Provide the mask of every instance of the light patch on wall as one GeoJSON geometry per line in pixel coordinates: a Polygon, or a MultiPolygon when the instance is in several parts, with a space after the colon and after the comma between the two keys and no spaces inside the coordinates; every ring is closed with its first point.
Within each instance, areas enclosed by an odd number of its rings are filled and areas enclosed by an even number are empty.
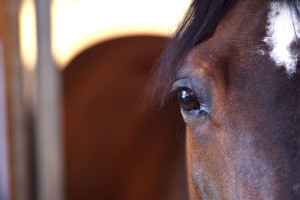
{"type": "Polygon", "coordinates": [[[21,59],[25,68],[31,71],[33,71],[36,65],[37,61],[37,40],[36,21],[36,17],[35,6],[33,0],[23,0],[21,6],[19,17],[20,43],[20,47],[21,59]]]}
{"type": "Polygon", "coordinates": [[[116,0],[112,1],[104,0],[54,0],[52,6],[52,18],[53,52],[55,59],[61,67],[66,66],[69,61],[77,54],[88,47],[96,43],[118,37],[122,37],[131,35],[153,35],[168,36],[169,33],[172,32],[188,7],[190,0],[116,0]]]}

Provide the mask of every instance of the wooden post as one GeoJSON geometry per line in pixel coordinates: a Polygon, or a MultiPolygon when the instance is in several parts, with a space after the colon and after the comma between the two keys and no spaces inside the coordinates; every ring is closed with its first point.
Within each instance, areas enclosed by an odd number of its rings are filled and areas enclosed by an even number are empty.
{"type": "MultiPolygon", "coordinates": [[[[0,0],[5,6],[1,6],[0,10],[4,13],[7,18],[7,26],[0,30],[5,30],[7,37],[5,52],[7,60],[6,68],[8,76],[9,110],[9,128],[11,143],[11,155],[12,187],[11,198],[18,200],[64,200],[63,161],[61,102],[61,87],[60,72],[53,62],[51,49],[50,0],[35,0],[37,17],[38,47],[38,62],[36,68],[33,70],[26,69],[21,61],[19,36],[20,32],[19,27],[19,15],[21,0],[0,0]]],[[[9,198],[9,188],[5,194],[5,198],[9,198]]],[[[1,200],[4,198],[0,195],[1,200]]]]}
{"type": "Polygon", "coordinates": [[[34,162],[32,145],[31,144],[33,140],[31,127],[33,123],[32,115],[30,111],[25,105],[24,94],[23,79],[24,69],[21,62],[19,44],[19,21],[20,0],[3,0],[1,3],[1,20],[4,20],[5,24],[2,29],[4,37],[4,50],[6,59],[5,64],[8,95],[8,120],[9,126],[8,126],[10,138],[11,150],[10,156],[11,164],[10,168],[11,170],[11,198],[18,200],[30,200],[34,199],[34,176],[33,172],[34,166],[34,162]]]}
{"type": "Polygon", "coordinates": [[[36,71],[36,82],[37,94],[35,122],[36,122],[36,131],[35,135],[36,143],[37,182],[37,196],[39,200],[64,200],[63,164],[62,131],[61,102],[61,86],[60,73],[59,69],[55,66],[52,55],[51,42],[51,27],[50,16],[51,0],[35,0],[36,4],[37,22],[38,48],[38,61],[36,71]]]}
{"type": "Polygon", "coordinates": [[[8,200],[11,198],[10,195],[10,180],[9,176],[10,172],[9,167],[9,154],[8,139],[7,118],[7,113],[6,92],[6,86],[5,88],[6,83],[5,78],[4,59],[3,44],[1,40],[0,47],[0,199],[3,200],[8,200]]]}

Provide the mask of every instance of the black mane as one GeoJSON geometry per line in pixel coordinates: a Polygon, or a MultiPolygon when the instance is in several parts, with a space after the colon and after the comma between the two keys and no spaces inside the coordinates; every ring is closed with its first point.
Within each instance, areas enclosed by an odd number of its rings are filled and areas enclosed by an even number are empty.
{"type": "MultiPolygon", "coordinates": [[[[169,95],[172,84],[176,77],[176,73],[186,55],[193,47],[209,38],[209,37],[215,30],[218,24],[223,17],[238,0],[193,0],[183,19],[173,37],[168,44],[166,49],[161,58],[160,62],[153,75],[150,86],[152,87],[150,96],[151,101],[160,101],[163,103],[164,99],[169,95]]],[[[300,18],[299,8],[300,0],[276,0],[279,1],[286,2],[290,5],[291,9],[294,9],[300,18]]]]}

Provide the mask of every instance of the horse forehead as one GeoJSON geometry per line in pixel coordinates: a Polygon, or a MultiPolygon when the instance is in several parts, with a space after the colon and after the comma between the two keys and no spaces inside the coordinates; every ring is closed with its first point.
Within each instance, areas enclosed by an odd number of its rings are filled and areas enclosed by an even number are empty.
{"type": "MultiPolygon", "coordinates": [[[[299,48],[300,44],[299,35],[300,37],[300,22],[295,10],[290,7],[286,2],[271,1],[260,4],[259,1],[247,3],[247,1],[240,1],[241,3],[239,7],[224,20],[217,29],[215,36],[212,39],[198,45],[191,51],[189,55],[195,55],[194,51],[201,52],[202,57],[218,59],[219,55],[212,52],[218,52],[222,55],[226,54],[226,46],[233,46],[237,45],[241,51],[248,51],[255,52],[259,56],[268,56],[273,63],[274,67],[284,67],[288,75],[291,76],[296,72],[300,54],[299,48]],[[242,11],[246,11],[251,3],[254,5],[252,10],[247,13],[249,14],[241,15],[242,11]],[[268,12],[265,14],[263,7],[266,6],[268,12]],[[247,38],[251,38],[257,41],[251,41],[247,38]],[[240,36],[236,35],[239,31],[240,36]],[[237,43],[238,39],[241,41],[237,43]],[[250,23],[244,23],[248,21],[250,23]]],[[[198,61],[201,57],[197,57],[198,61]]]]}
{"type": "Polygon", "coordinates": [[[299,44],[300,28],[300,23],[297,17],[297,13],[285,2],[271,2],[269,6],[268,22],[266,29],[266,36],[263,40],[268,46],[270,50],[268,54],[275,63],[277,67],[284,67],[289,76],[293,75],[296,71],[296,67],[298,62],[299,56],[299,52],[297,48],[299,44]]]}
{"type": "Polygon", "coordinates": [[[263,15],[266,15],[260,7],[265,4],[260,2],[261,0],[256,1],[250,0],[240,0],[232,9],[221,21],[218,25],[214,33],[210,38],[198,44],[190,51],[188,55],[185,59],[185,61],[193,61],[193,63],[201,63],[203,68],[203,62],[206,61],[209,63],[213,62],[217,62],[221,57],[232,57],[235,51],[243,52],[245,55],[248,52],[253,51],[255,47],[252,43],[254,39],[257,45],[257,41],[262,42],[263,38],[260,33],[266,28],[261,26],[264,24],[261,19],[263,15]],[[261,29],[257,29],[257,27],[261,27],[261,29]]]}

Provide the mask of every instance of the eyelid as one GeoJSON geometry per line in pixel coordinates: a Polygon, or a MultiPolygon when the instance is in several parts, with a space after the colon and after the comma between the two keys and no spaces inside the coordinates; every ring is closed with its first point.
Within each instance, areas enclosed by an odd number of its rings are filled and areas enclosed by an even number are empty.
{"type": "Polygon", "coordinates": [[[186,76],[184,77],[178,78],[173,82],[172,87],[170,93],[173,93],[178,91],[183,88],[187,88],[191,90],[193,89],[190,87],[190,83],[187,80],[188,76],[186,76]]]}
{"type": "Polygon", "coordinates": [[[171,95],[173,95],[177,93],[181,90],[185,89],[192,90],[190,88],[182,86],[180,86],[172,88],[172,90],[170,92],[171,95]]]}
{"type": "Polygon", "coordinates": [[[173,85],[170,91],[171,95],[172,94],[179,91],[179,90],[183,88],[184,87],[179,86],[175,86],[173,85]]]}
{"type": "Polygon", "coordinates": [[[170,96],[176,95],[176,94],[182,90],[189,90],[191,91],[197,96],[196,92],[191,88],[184,85],[173,85],[173,86],[169,94],[170,94],[170,96]]]}

